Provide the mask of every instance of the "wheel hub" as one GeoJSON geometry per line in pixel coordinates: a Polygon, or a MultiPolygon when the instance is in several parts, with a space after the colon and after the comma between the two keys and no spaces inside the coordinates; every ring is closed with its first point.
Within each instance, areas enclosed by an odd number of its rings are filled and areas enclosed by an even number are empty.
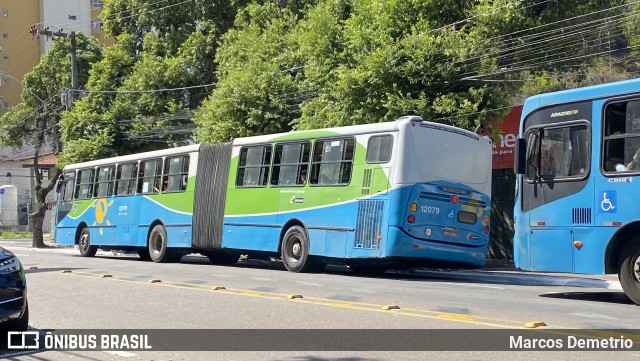
{"type": "Polygon", "coordinates": [[[640,283],[640,257],[637,257],[633,265],[633,275],[635,279],[635,281],[640,283]]]}
{"type": "Polygon", "coordinates": [[[301,254],[301,246],[300,242],[297,242],[292,245],[292,253],[294,257],[299,258],[301,254]]]}
{"type": "Polygon", "coordinates": [[[83,248],[87,246],[87,240],[88,236],[85,234],[83,234],[80,238],[79,242],[81,247],[83,247],[83,248]]]}

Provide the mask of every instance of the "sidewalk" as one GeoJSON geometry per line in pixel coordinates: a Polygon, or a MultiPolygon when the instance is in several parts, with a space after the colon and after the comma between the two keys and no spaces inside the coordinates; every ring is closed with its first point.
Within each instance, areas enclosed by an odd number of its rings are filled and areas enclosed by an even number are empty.
{"type": "Polygon", "coordinates": [[[544,286],[548,285],[577,287],[600,288],[615,290],[622,290],[617,274],[599,275],[594,275],[567,273],[538,272],[524,271],[516,269],[512,261],[496,260],[488,260],[484,268],[474,269],[426,269],[416,270],[417,273],[433,277],[444,277],[472,281],[495,283],[505,283],[527,285],[535,285],[544,286]]]}

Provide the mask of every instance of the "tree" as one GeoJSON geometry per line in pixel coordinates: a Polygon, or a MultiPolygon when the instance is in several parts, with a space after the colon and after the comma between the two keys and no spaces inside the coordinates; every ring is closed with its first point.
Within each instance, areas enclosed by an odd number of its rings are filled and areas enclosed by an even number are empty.
{"type": "MultiPolygon", "coordinates": [[[[40,63],[30,72],[25,75],[22,82],[22,102],[0,118],[0,126],[2,133],[0,140],[3,144],[17,148],[27,145],[33,146],[34,150],[35,195],[37,203],[35,211],[29,215],[33,231],[33,247],[45,247],[43,240],[42,227],[46,210],[46,197],[55,185],[55,181],[50,182],[47,186],[43,186],[41,175],[39,171],[38,160],[41,151],[45,146],[50,145],[55,153],[59,153],[62,149],[59,124],[64,108],[61,101],[61,97],[71,85],[71,61],[66,39],[57,38],[52,47],[41,59],[40,63]]],[[[83,87],[88,77],[88,71],[92,63],[97,62],[101,55],[101,47],[95,39],[89,39],[81,34],[77,34],[77,64],[79,85],[83,87]]],[[[58,170],[53,179],[57,179],[62,171],[58,170]]]]}
{"type": "Polygon", "coordinates": [[[191,140],[195,127],[191,119],[192,113],[210,93],[216,81],[214,59],[217,49],[219,38],[233,23],[237,9],[248,1],[196,0],[174,4],[152,0],[114,0],[106,3],[101,15],[107,34],[117,39],[116,45],[106,49],[104,58],[93,67],[87,86],[88,96],[80,101],[72,111],[65,114],[62,121],[63,138],[66,146],[61,158],[66,163],[156,149],[183,144],[191,140]]]}

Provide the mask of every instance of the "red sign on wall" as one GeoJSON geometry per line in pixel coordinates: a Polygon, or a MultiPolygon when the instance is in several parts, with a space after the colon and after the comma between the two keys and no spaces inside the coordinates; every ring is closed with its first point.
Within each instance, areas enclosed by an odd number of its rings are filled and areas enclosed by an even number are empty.
{"type": "Polygon", "coordinates": [[[522,111],[522,105],[518,105],[513,107],[509,113],[503,117],[503,122],[497,125],[499,129],[499,138],[493,145],[493,160],[492,158],[493,169],[506,169],[514,167],[514,155],[518,132],[520,119],[522,111]]]}

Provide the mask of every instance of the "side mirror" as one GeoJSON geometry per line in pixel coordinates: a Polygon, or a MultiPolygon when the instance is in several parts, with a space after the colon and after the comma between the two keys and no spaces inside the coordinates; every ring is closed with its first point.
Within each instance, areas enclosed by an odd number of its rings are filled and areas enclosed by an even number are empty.
{"type": "Polygon", "coordinates": [[[58,180],[56,187],[56,193],[60,193],[62,190],[64,186],[65,182],[64,177],[61,175],[58,180]]]}
{"type": "Polygon", "coordinates": [[[514,166],[514,170],[515,174],[525,174],[526,170],[527,162],[526,163],[527,155],[527,143],[526,139],[522,138],[518,138],[515,149],[515,154],[516,154],[514,166]]]}

